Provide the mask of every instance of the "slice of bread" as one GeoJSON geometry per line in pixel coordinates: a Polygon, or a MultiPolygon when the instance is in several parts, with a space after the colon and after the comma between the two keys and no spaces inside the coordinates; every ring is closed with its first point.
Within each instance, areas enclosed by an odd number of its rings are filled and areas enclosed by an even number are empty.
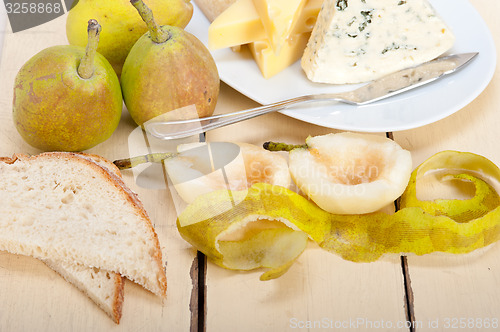
{"type": "MultiPolygon", "coordinates": [[[[44,263],[85,294],[101,308],[115,323],[119,324],[122,314],[122,309],[124,297],[124,280],[122,276],[116,273],[95,268],[90,268],[85,266],[50,260],[43,260],[44,263]]],[[[117,176],[122,177],[119,168],[112,162],[98,155],[90,154],[83,155],[89,157],[95,162],[117,176]]]]}
{"type": "Polygon", "coordinates": [[[124,297],[124,280],[119,274],[95,268],[91,268],[81,265],[64,262],[48,260],[43,260],[44,263],[85,294],[101,308],[106,314],[112,318],[115,323],[119,324],[122,314],[122,308],[124,297]]]}
{"type": "Polygon", "coordinates": [[[28,255],[40,259],[99,268],[105,271],[112,271],[124,276],[163,298],[166,293],[166,277],[163,269],[158,238],[142,205],[135,194],[128,189],[120,177],[100,165],[89,156],[79,154],[60,152],[51,152],[30,157],[23,155],[0,159],[0,202],[4,205],[3,212],[0,216],[0,250],[4,250],[17,254],[28,255]]]}
{"type": "MultiPolygon", "coordinates": [[[[122,314],[122,309],[124,297],[124,280],[122,276],[116,273],[88,267],[80,265],[51,260],[43,260],[44,263],[85,294],[101,308],[115,323],[119,324],[122,314]]],[[[120,171],[116,165],[110,161],[98,155],[88,154],[84,155],[88,157],[117,176],[121,177],[120,171]]],[[[2,159],[6,161],[11,159],[2,159]]]]}
{"type": "Polygon", "coordinates": [[[211,22],[221,13],[237,0],[194,0],[195,3],[207,18],[211,22]]]}

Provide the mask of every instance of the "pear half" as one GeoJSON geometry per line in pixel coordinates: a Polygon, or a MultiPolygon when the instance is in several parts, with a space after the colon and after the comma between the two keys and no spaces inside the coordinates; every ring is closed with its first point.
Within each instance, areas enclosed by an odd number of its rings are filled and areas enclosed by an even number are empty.
{"type": "Polygon", "coordinates": [[[337,214],[362,214],[376,211],[396,200],[404,191],[409,181],[412,169],[412,160],[410,152],[406,150],[390,139],[381,136],[346,132],[313,137],[309,137],[306,141],[307,148],[299,148],[291,151],[289,157],[289,166],[291,175],[294,181],[301,190],[320,207],[326,211],[337,214]]]}
{"type": "Polygon", "coordinates": [[[221,189],[234,190],[244,190],[256,183],[266,183],[281,186],[286,188],[292,183],[287,163],[284,157],[280,155],[251,144],[243,143],[212,142],[210,143],[200,143],[182,144],[177,147],[179,153],[177,157],[164,160],[164,166],[178,194],[185,202],[190,203],[199,195],[221,189]]]}

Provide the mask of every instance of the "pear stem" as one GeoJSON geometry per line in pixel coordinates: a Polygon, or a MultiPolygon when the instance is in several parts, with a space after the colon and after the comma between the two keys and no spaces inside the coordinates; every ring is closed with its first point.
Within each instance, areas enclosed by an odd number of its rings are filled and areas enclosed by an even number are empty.
{"type": "Polygon", "coordinates": [[[266,150],[275,152],[278,151],[286,151],[288,152],[292,150],[301,148],[306,149],[308,148],[307,144],[297,145],[283,143],[269,142],[265,142],[262,147],[266,150]]]}
{"type": "Polygon", "coordinates": [[[101,31],[101,27],[99,23],[94,19],[88,20],[88,41],[85,54],[80,63],[78,67],[78,73],[80,77],[84,79],[88,79],[93,76],[94,72],[94,60],[98,45],[99,41],[99,35],[101,31]]]}
{"type": "Polygon", "coordinates": [[[170,153],[153,153],[141,156],[117,160],[113,162],[120,170],[129,169],[142,164],[150,162],[153,163],[161,163],[163,160],[177,156],[177,153],[170,153]]]}
{"type": "Polygon", "coordinates": [[[141,0],[130,0],[131,4],[136,8],[143,20],[146,24],[150,33],[151,39],[156,43],[162,43],[168,40],[169,36],[168,32],[163,31],[160,26],[156,22],[152,12],[150,8],[141,0]]]}

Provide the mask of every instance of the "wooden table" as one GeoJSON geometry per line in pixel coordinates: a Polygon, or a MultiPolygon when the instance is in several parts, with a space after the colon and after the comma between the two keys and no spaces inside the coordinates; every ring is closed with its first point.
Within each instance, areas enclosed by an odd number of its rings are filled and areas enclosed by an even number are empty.
{"type": "MultiPolygon", "coordinates": [[[[120,325],[116,325],[88,299],[54,272],[35,259],[0,252],[0,331],[218,331],[268,331],[321,330],[317,328],[306,329],[307,325],[321,322],[323,329],[349,331],[444,331],[464,321],[468,324],[464,331],[500,330],[500,244],[494,244],[486,250],[460,256],[429,255],[421,257],[390,256],[374,263],[351,263],[311,245],[284,276],[268,282],[258,281],[260,271],[243,273],[225,270],[208,261],[181,239],[175,226],[176,215],[175,194],[166,183],[162,168],[153,168],[122,172],[126,182],[142,199],[159,235],[166,264],[168,283],[168,299],[162,304],[157,298],[130,282],[126,284],[123,317],[120,325]],[[487,328],[487,321],[496,324],[487,328]]],[[[497,147],[500,123],[500,69],[497,69],[492,81],[478,98],[458,112],[433,124],[416,129],[391,133],[394,140],[412,153],[415,167],[436,152],[449,149],[474,152],[485,156],[500,166],[500,151],[497,147]]],[[[34,154],[39,152],[23,142],[13,126],[11,117],[13,80],[21,65],[37,52],[49,46],[67,43],[64,31],[65,16],[43,25],[15,34],[6,29],[0,69],[0,155],[9,156],[17,152],[34,154]]],[[[207,133],[207,141],[239,141],[260,144],[268,139],[300,143],[308,136],[338,131],[301,122],[279,114],[271,114],[207,133]]],[[[109,140],[89,151],[113,160],[158,149],[174,149],[176,144],[199,139],[198,137],[170,143],[145,140],[124,109],[121,125],[109,140]]],[[[492,0],[469,0],[482,16],[493,33],[496,45],[500,45],[500,2],[492,0]]],[[[256,106],[254,102],[223,84],[217,109],[220,113],[256,106]]]]}

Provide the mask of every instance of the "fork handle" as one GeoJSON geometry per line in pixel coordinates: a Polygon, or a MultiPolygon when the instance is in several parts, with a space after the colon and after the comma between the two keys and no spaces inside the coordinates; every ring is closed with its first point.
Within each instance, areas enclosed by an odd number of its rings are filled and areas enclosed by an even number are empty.
{"type": "Polygon", "coordinates": [[[308,96],[302,96],[266,105],[254,108],[231,113],[223,114],[202,118],[186,120],[145,123],[145,129],[154,137],[166,140],[183,138],[202,133],[211,130],[249,119],[265,114],[285,109],[291,106],[314,100],[308,96]]]}

